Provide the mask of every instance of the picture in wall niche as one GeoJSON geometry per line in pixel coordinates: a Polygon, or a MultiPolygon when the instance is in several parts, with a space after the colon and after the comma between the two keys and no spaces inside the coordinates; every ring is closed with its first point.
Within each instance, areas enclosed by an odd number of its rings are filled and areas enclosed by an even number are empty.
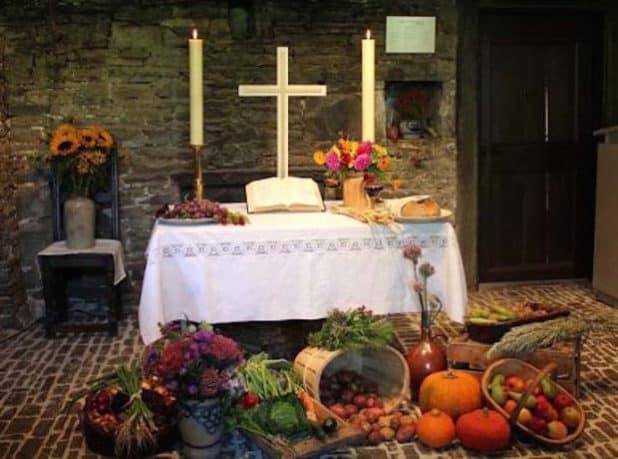
{"type": "Polygon", "coordinates": [[[425,137],[438,137],[440,132],[440,118],[439,111],[442,92],[442,83],[433,81],[392,81],[386,83],[385,88],[386,124],[387,136],[393,141],[425,137]]]}

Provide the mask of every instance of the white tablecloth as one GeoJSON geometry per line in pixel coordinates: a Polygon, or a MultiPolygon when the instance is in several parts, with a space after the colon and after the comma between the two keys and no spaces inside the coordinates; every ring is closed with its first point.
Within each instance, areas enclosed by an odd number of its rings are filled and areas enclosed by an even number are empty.
{"type": "Polygon", "coordinates": [[[244,226],[205,225],[199,226],[178,226],[162,223],[155,223],[147,251],[147,261],[139,309],[140,331],[145,344],[160,337],[158,324],[185,317],[212,323],[323,318],[334,307],[343,308],[365,305],[377,314],[419,311],[418,298],[410,294],[408,283],[413,276],[411,262],[402,257],[401,246],[414,240],[423,250],[422,260],[432,262],[437,273],[429,279],[429,289],[441,299],[450,318],[462,323],[467,300],[466,285],[461,257],[453,227],[447,222],[402,225],[402,231],[398,233],[379,225],[369,226],[345,216],[325,213],[286,213],[254,214],[250,216],[251,224],[244,226]]]}
{"type": "Polygon", "coordinates": [[[114,261],[114,285],[118,284],[126,277],[126,273],[124,265],[124,253],[122,244],[120,241],[112,239],[96,239],[93,247],[85,249],[74,249],[68,248],[64,240],[54,242],[38,253],[38,256],[63,256],[79,254],[112,254],[114,261]]]}

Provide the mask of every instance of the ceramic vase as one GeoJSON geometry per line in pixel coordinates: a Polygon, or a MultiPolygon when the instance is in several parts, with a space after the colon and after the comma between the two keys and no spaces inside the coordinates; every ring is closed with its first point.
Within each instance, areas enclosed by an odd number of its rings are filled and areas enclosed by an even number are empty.
{"type": "Polygon", "coordinates": [[[86,249],[95,246],[95,228],[96,206],[93,200],[85,197],[71,197],[64,202],[64,227],[67,247],[71,249],[86,249]]]}
{"type": "Polygon", "coordinates": [[[406,359],[410,373],[410,387],[413,400],[418,400],[419,391],[422,381],[429,375],[436,372],[445,370],[447,367],[446,352],[444,346],[433,336],[428,312],[423,312],[421,319],[421,337],[418,343],[411,347],[406,355],[406,359]]]}
{"type": "Polygon", "coordinates": [[[223,431],[223,409],[219,398],[208,398],[210,399],[190,400],[183,402],[183,408],[181,412],[178,426],[183,446],[183,457],[190,459],[211,459],[218,458],[220,454],[223,431]]]}
{"type": "Polygon", "coordinates": [[[367,209],[372,208],[373,204],[372,201],[366,191],[364,185],[364,176],[359,174],[354,176],[346,177],[343,182],[343,206],[346,207],[361,209],[367,209]]]}

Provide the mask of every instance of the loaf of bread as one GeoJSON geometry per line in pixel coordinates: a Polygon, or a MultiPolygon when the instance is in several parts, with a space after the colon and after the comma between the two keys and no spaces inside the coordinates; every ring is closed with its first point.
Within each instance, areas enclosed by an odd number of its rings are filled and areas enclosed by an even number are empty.
{"type": "Polygon", "coordinates": [[[435,200],[428,198],[418,201],[410,201],[403,205],[401,209],[401,216],[406,217],[436,217],[440,216],[441,212],[440,207],[435,200]]]}

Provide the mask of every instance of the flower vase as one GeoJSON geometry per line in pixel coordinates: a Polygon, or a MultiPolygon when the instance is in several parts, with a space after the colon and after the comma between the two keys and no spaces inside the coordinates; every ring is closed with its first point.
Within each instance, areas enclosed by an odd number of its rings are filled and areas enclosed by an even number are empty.
{"type": "Polygon", "coordinates": [[[64,227],[66,240],[66,244],[69,249],[86,249],[95,246],[95,228],[96,206],[93,200],[85,197],[71,197],[64,202],[64,227]]]}
{"type": "Polygon", "coordinates": [[[422,382],[426,376],[436,372],[445,370],[447,367],[446,352],[444,346],[436,340],[432,333],[430,321],[430,313],[424,310],[421,315],[421,337],[418,343],[411,347],[406,355],[406,359],[410,373],[410,387],[413,400],[418,400],[419,390],[422,382]]]}
{"type": "Polygon", "coordinates": [[[372,201],[366,191],[364,185],[364,175],[358,175],[356,176],[346,177],[343,181],[343,206],[346,207],[361,209],[369,209],[373,207],[372,201]]]}
{"type": "Polygon", "coordinates": [[[183,446],[183,457],[190,459],[213,459],[219,457],[221,448],[223,429],[223,408],[219,398],[205,398],[207,399],[189,400],[182,403],[183,407],[181,411],[180,418],[178,426],[183,446]]]}

